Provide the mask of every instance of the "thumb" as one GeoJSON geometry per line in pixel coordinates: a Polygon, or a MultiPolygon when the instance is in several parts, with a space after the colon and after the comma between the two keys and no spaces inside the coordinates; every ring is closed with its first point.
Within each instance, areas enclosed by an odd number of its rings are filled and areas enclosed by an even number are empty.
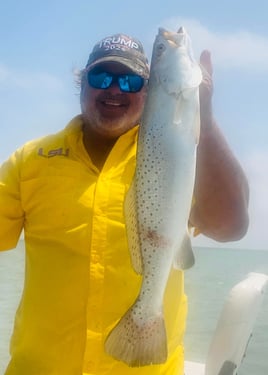
{"type": "Polygon", "coordinates": [[[209,74],[211,77],[213,73],[213,68],[212,64],[210,51],[206,50],[205,50],[201,53],[200,58],[200,63],[205,69],[209,74]]]}

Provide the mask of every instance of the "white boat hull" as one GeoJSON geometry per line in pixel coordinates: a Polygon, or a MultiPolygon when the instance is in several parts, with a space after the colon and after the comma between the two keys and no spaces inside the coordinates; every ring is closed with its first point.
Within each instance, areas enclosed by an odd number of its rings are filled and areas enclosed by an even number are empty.
{"type": "Polygon", "coordinates": [[[235,375],[243,360],[250,338],[251,338],[254,326],[264,295],[264,291],[268,281],[268,275],[257,273],[250,273],[245,279],[232,288],[224,305],[218,321],[216,329],[212,338],[206,361],[205,363],[200,363],[188,361],[185,362],[185,375],[235,375]]]}

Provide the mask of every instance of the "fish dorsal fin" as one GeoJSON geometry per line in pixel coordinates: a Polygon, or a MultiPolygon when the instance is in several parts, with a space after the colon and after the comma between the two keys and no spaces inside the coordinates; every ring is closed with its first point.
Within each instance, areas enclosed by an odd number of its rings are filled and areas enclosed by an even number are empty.
{"type": "Polygon", "coordinates": [[[180,247],[175,255],[174,264],[174,268],[178,269],[182,269],[182,270],[190,268],[194,265],[195,261],[194,254],[192,248],[191,241],[188,233],[186,233],[184,237],[180,247]]]}
{"type": "Polygon", "coordinates": [[[134,180],[131,185],[126,195],[124,206],[125,217],[128,245],[130,253],[133,268],[138,274],[142,274],[143,272],[142,260],[140,246],[140,241],[138,233],[138,225],[136,205],[136,192],[134,180]]]}

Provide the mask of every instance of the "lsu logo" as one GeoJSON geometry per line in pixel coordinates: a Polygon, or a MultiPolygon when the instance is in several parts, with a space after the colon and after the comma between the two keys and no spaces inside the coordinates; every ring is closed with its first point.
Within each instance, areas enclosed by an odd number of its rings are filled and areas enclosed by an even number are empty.
{"type": "Polygon", "coordinates": [[[61,148],[49,150],[47,153],[44,153],[44,152],[43,148],[39,148],[38,153],[38,155],[42,157],[49,158],[57,156],[61,156],[68,157],[69,153],[69,149],[68,148],[66,149],[61,148]]]}

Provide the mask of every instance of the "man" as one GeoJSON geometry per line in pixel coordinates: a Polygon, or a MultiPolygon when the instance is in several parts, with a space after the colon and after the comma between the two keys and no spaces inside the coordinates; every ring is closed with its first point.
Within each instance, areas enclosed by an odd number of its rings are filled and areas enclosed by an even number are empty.
{"type": "MultiPolygon", "coordinates": [[[[183,337],[186,313],[186,300],[183,289],[183,273],[172,269],[165,296],[164,308],[168,339],[169,358],[165,364],[131,368],[107,355],[104,349],[105,339],[114,325],[136,298],[141,284],[141,279],[132,268],[128,252],[123,213],[123,202],[134,173],[138,124],[142,114],[149,71],[143,48],[139,41],[126,35],[118,34],[107,38],[96,44],[81,75],[81,106],[82,114],[73,119],[67,127],[59,133],[29,142],[13,154],[0,170],[0,251],[15,247],[21,232],[24,227],[26,250],[26,269],[24,291],[17,313],[11,343],[11,359],[5,374],[14,375],[145,374],[183,374],[183,337]]],[[[205,50],[200,57],[204,72],[204,80],[200,88],[201,134],[198,155],[196,184],[193,205],[189,223],[195,230],[219,241],[237,240],[245,234],[248,224],[247,206],[248,200],[248,185],[242,169],[231,152],[213,117],[211,101],[212,93],[212,67],[209,53],[205,50]]]]}

